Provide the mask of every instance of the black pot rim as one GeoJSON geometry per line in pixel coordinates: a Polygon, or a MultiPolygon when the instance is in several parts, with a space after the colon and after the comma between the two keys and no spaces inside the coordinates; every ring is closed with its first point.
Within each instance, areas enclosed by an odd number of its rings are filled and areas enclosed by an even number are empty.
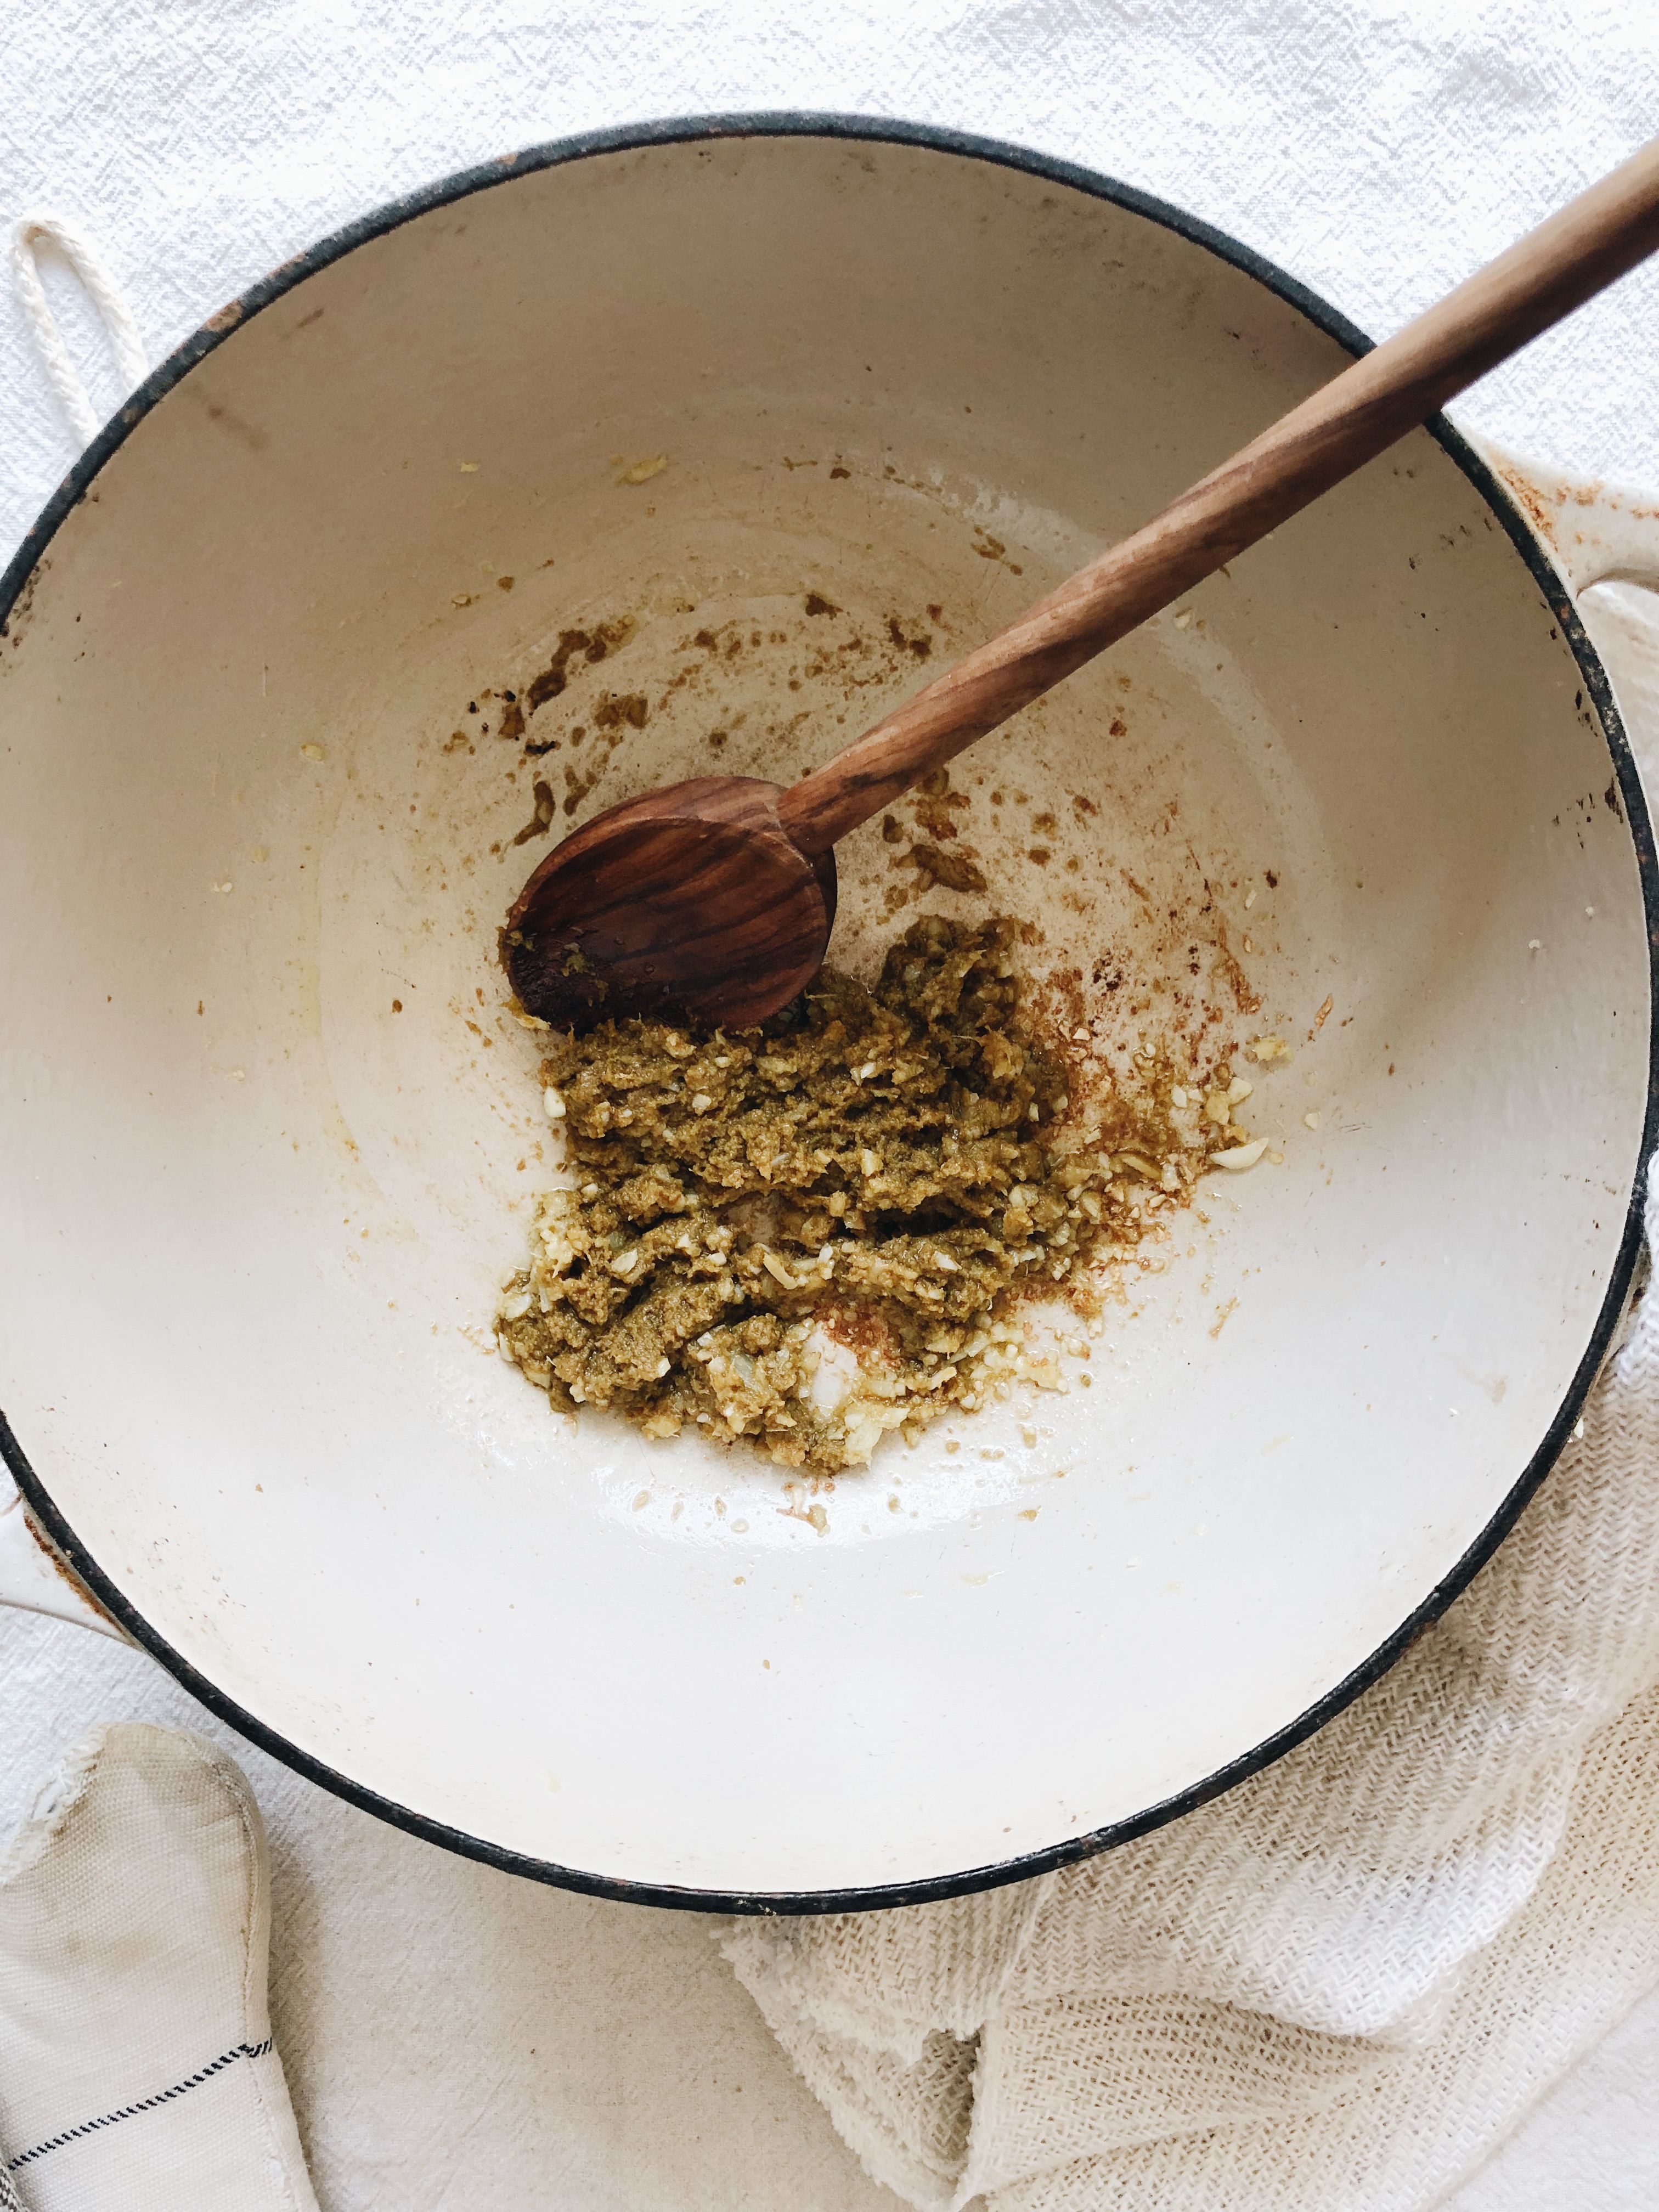
{"type": "MultiPolygon", "coordinates": [[[[369,1790],[295,1746],[216,1686],[158,1634],[90,1556],[32,1468],[3,1413],[0,1413],[0,1452],[33,1518],[102,1607],[210,1712],[282,1763],[349,1802],[423,1839],[504,1871],[605,1899],[721,1913],[796,1916],[871,1910],[936,1901],[1029,1879],[1150,1833],[1258,1773],[1309,1738],[1380,1678],[1486,1564],[1551,1469],[1576,1425],[1631,1289],[1641,1244],[1645,1172],[1659,1134],[1659,870],[1644,793],[1607,678],[1560,578],[1503,483],[1443,416],[1425,426],[1484,498],[1526,564],[1575,657],[1604,730],[1638,866],[1650,945],[1650,1049],[1647,1108],[1632,1195],[1611,1279],[1590,1340],[1542,1443],[1480,1534],[1407,1620],[1369,1658],[1291,1722],[1203,1779],[1127,1819],[1007,1861],[924,1879],[844,1890],[739,1893],[629,1881],[535,1858],[454,1829],[369,1790]]],[[[1250,248],[1174,205],[1087,167],[986,137],[896,119],[805,111],[761,111],[631,124],[545,143],[451,175],[356,220],[290,259],[230,302],[164,360],[94,440],[52,495],[0,579],[0,639],[5,635],[11,611],[55,533],[144,415],[236,328],[321,269],[423,214],[524,175],[604,154],[733,137],[821,137],[908,145],[999,165],[1066,185],[1156,222],[1258,280],[1356,356],[1370,349],[1373,341],[1325,301],[1250,248]]]]}

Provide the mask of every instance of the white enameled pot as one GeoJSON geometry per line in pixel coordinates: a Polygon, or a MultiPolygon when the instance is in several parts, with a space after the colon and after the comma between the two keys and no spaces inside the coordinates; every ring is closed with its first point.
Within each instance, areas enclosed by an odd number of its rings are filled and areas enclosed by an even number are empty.
{"type": "MultiPolygon", "coordinates": [[[[1266,1762],[1371,1680],[1492,1549],[1571,1429],[1630,1281],[1651,1102],[1653,853],[1613,702],[1567,588],[1595,574],[1555,513],[1555,554],[1492,472],[1444,426],[1415,435],[959,763],[957,826],[991,890],[930,894],[928,911],[1018,914],[1108,1064],[1147,1043],[1231,1053],[1270,1157],[1205,1192],[1105,1316],[1088,1382],[940,1424],[835,1486],[823,1532],[787,1506],[777,1469],[592,1415],[566,1424],[495,1352],[490,1317],[556,1151],[535,1079],[538,1043],[507,1012],[494,933],[544,839],[527,836],[541,776],[564,827],[633,791],[712,766],[789,780],[939,666],[1335,373],[1361,339],[1322,304],[1214,232],[1103,179],[1011,150],[889,125],[790,117],[647,129],[532,151],[389,208],[234,301],[149,381],[52,502],[0,595],[0,791],[5,1451],[33,1517],[109,1612],[221,1712],[297,1766],[417,1832],[535,1875],[621,1895],[788,1911],[933,1896],[1036,1870],[1149,1826],[1266,1762]],[[566,684],[504,738],[568,631],[632,626],[602,663],[566,650],[566,684]],[[1238,1056],[1265,1032],[1295,1048],[1271,1068],[1238,1056]]],[[[876,825],[843,848],[836,958],[863,966],[918,905],[876,825]]],[[[1598,573],[1650,572],[1650,523],[1627,515],[1598,573]]]]}

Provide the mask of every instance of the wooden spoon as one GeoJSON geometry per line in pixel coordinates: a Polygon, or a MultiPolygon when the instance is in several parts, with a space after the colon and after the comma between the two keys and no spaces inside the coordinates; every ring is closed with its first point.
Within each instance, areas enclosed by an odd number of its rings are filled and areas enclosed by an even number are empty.
{"type": "Polygon", "coordinates": [[[787,790],[760,779],[710,776],[665,787],[614,806],[571,834],[530,876],[501,932],[502,961],[524,1009],[562,1028],[631,1014],[695,1016],[711,1024],[746,1027],[785,1007],[818,973],[836,909],[834,842],[1385,449],[1456,394],[1659,247],[1659,138],[1286,416],[1133,535],[1107,551],[813,772],[787,790]]]}

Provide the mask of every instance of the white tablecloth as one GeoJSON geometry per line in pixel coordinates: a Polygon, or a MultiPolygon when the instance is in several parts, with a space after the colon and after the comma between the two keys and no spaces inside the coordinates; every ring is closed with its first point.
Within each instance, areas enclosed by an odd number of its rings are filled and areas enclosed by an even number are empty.
{"type": "MultiPolygon", "coordinates": [[[[6,98],[0,105],[0,216],[53,206],[93,231],[131,296],[154,359],[239,288],[317,236],[405,188],[516,145],[634,117],[790,106],[897,114],[1011,138],[1102,168],[1189,207],[1279,261],[1381,336],[1640,143],[1659,114],[1659,18],[1650,0],[827,0],[811,9],[596,0],[153,0],[148,8],[4,3],[6,98]]],[[[0,1833],[9,1827],[52,1753],[91,1721],[129,1716],[179,1721],[230,1741],[254,1780],[272,1832],[276,1865],[275,2022],[325,2212],[534,2210],[863,2212],[895,2202],[866,2181],[786,2064],[695,1918],[587,1902],[495,1875],[410,1840],[312,1790],[209,1721],[144,1657],[58,1623],[0,1614],[0,1833]]],[[[1505,445],[1589,476],[1659,487],[1659,269],[1644,270],[1476,391],[1457,412],[1505,445]]],[[[1595,2051],[1455,2200],[1458,2212],[1598,2212],[1659,2203],[1659,1998],[1595,2051]]],[[[9,553],[74,452],[9,295],[0,299],[0,553],[9,553]]],[[[47,283],[103,411],[119,397],[99,334],[66,272],[48,268],[47,283]]]]}

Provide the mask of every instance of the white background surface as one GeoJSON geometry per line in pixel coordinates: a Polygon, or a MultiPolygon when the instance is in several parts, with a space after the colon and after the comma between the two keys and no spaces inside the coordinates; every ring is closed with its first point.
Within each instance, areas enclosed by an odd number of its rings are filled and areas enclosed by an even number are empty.
{"type": "MultiPolygon", "coordinates": [[[[1659,9],[1636,0],[872,0],[800,8],[517,0],[108,0],[80,7],[3,0],[6,95],[0,106],[0,216],[52,206],[91,228],[129,292],[154,360],[242,286],[318,236],[405,189],[514,146],[634,118],[787,106],[896,114],[1010,138],[1099,167],[1191,209],[1279,261],[1379,337],[1631,150],[1659,118],[1659,9]]],[[[894,2202],[868,2185],[775,2052],[696,1921],[567,1898],[473,1868],[378,1826],[240,1747],[270,1818],[276,1853],[276,2024],[325,2212],[371,2208],[775,2208],[777,2212],[860,2212],[894,2202]]],[[[1641,271],[1473,394],[1461,418],[1517,449],[1588,475],[1659,487],[1659,270],[1641,271]]],[[[1598,2211],[1659,2202],[1659,2000],[1595,2052],[1458,2197],[1459,2212],[1598,2211]]],[[[0,1615],[0,1831],[9,1827],[54,1751],[91,1721],[131,1715],[204,1723],[149,1661],[51,1622],[0,1615]]],[[[9,553],[74,452],[8,293],[0,301],[0,554],[9,553]]],[[[120,396],[93,326],[61,270],[47,274],[102,412],[120,396]]]]}
{"type": "MultiPolygon", "coordinates": [[[[1659,113],[1659,25],[1647,0],[816,0],[811,8],[672,0],[5,0],[5,96],[0,112],[4,214],[50,204],[85,220],[105,242],[156,359],[240,287],[319,236],[408,188],[524,143],[635,118],[785,106],[898,115],[1010,138],[1103,169],[1194,210],[1288,268],[1380,337],[1642,143],[1659,113]]],[[[1589,475],[1659,482],[1659,407],[1648,337],[1659,325],[1659,272],[1640,272],[1487,382],[1462,411],[1494,436],[1589,475]]],[[[7,403],[0,541],[20,536],[72,453],[9,297],[0,309],[0,386],[7,403]]],[[[107,374],[94,397],[111,408],[117,396],[107,374]]]]}

